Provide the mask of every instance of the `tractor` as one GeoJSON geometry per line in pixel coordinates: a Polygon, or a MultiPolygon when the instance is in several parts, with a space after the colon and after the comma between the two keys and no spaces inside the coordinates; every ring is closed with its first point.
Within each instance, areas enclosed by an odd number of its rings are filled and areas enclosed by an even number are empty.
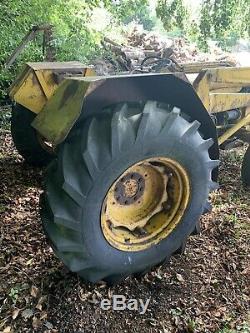
{"type": "MultiPolygon", "coordinates": [[[[162,68],[159,73],[123,73],[119,75],[96,76],[93,70],[78,62],[44,62],[40,63],[28,63],[10,89],[10,96],[13,101],[11,131],[16,148],[28,163],[37,166],[46,166],[45,187],[40,199],[42,224],[46,235],[55,254],[67,267],[88,282],[106,281],[109,285],[116,284],[130,276],[142,276],[152,269],[168,261],[174,253],[183,253],[188,236],[200,232],[199,218],[210,210],[209,193],[217,188],[219,157],[219,147],[242,129],[247,130],[250,123],[250,68],[235,67],[214,63],[183,64],[175,71],[162,68]]],[[[242,167],[242,180],[246,186],[250,186],[250,148],[247,148],[242,167]]]]}

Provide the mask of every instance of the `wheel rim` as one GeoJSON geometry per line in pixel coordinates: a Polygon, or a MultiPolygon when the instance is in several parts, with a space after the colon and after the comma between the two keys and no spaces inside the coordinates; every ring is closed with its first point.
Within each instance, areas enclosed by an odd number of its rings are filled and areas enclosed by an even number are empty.
{"type": "Polygon", "coordinates": [[[102,231],[107,241],[114,247],[120,250],[127,251],[139,251],[151,247],[167,237],[181,221],[188,204],[190,197],[190,186],[188,174],[185,170],[177,161],[163,157],[158,157],[141,161],[128,168],[112,185],[108,191],[102,205],[101,222],[102,231]]]}

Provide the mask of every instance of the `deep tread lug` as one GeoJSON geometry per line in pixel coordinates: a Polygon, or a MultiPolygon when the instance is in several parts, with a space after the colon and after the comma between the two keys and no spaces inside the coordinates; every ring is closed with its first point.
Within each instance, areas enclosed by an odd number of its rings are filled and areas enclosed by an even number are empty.
{"type": "Polygon", "coordinates": [[[218,189],[219,189],[219,184],[217,182],[211,181],[210,180],[209,187],[210,192],[212,192],[218,189]]]}
{"type": "Polygon", "coordinates": [[[165,133],[170,131],[175,122],[180,115],[180,110],[176,108],[174,108],[172,112],[168,114],[168,116],[166,120],[166,122],[161,132],[162,133],[166,134],[165,133]]]}
{"type": "Polygon", "coordinates": [[[213,169],[218,167],[220,165],[220,161],[218,160],[209,160],[207,163],[207,164],[211,171],[212,169],[213,171],[213,169]]]}
{"type": "Polygon", "coordinates": [[[207,201],[204,206],[203,211],[202,215],[203,213],[203,215],[211,212],[212,210],[212,206],[210,202],[208,201],[207,201]]]}
{"type": "Polygon", "coordinates": [[[197,221],[194,229],[191,234],[192,235],[200,235],[201,232],[200,221],[197,221]]]}
{"type": "Polygon", "coordinates": [[[212,138],[210,138],[208,139],[203,141],[199,146],[201,150],[207,150],[213,146],[214,142],[212,138]]]}
{"type": "Polygon", "coordinates": [[[185,239],[181,245],[173,254],[174,255],[183,255],[185,252],[187,241],[187,239],[185,239]]]}
{"type": "Polygon", "coordinates": [[[85,198],[86,198],[85,196],[72,186],[72,185],[65,182],[64,181],[63,188],[74,201],[80,206],[82,206],[85,198]]]}
{"type": "Polygon", "coordinates": [[[73,230],[77,232],[80,232],[81,228],[80,229],[80,224],[74,220],[70,220],[63,217],[57,216],[55,216],[54,219],[55,224],[57,224],[73,230]]]}
{"type": "Polygon", "coordinates": [[[199,121],[195,120],[195,121],[190,124],[190,125],[184,133],[182,137],[183,139],[192,135],[196,133],[198,130],[200,126],[201,125],[199,121]]]}

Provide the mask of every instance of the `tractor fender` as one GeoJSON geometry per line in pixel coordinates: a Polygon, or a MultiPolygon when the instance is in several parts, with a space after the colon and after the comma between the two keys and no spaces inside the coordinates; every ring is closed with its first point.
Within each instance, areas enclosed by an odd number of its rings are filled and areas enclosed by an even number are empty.
{"type": "Polygon", "coordinates": [[[84,100],[81,115],[79,119],[78,124],[87,117],[96,115],[106,107],[121,102],[144,102],[151,100],[173,105],[179,108],[190,117],[190,121],[198,120],[201,124],[200,130],[205,140],[211,137],[214,141],[214,145],[210,149],[209,153],[211,158],[217,160],[219,157],[219,150],[217,136],[216,127],[208,112],[184,73],[159,74],[124,76],[107,78],[92,91],[84,100]]]}
{"type": "Polygon", "coordinates": [[[150,100],[168,104],[178,107],[184,113],[190,117],[190,121],[198,120],[201,124],[200,130],[205,140],[211,138],[215,141],[209,151],[211,159],[217,160],[219,156],[219,152],[216,128],[209,114],[184,73],[163,73],[157,74],[121,75],[102,77],[72,77],[64,80],[55,93],[49,100],[41,112],[36,117],[32,125],[40,134],[55,145],[57,145],[65,140],[68,136],[73,126],[80,126],[81,122],[88,117],[97,115],[105,108],[121,102],[145,102],[150,100]]]}

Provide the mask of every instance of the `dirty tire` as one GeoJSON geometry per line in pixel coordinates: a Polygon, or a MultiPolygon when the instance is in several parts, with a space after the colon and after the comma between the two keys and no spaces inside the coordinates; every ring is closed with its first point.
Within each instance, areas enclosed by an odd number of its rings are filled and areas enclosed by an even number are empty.
{"type": "Polygon", "coordinates": [[[142,105],[138,103],[136,108],[128,103],[120,104],[112,111],[103,111],[96,117],[87,119],[79,128],[75,128],[71,134],[69,139],[59,147],[57,159],[52,162],[47,172],[46,186],[41,209],[41,214],[44,228],[56,254],[70,270],[79,274],[84,280],[95,283],[101,279],[111,284],[118,283],[128,276],[143,273],[163,262],[178,250],[183,248],[187,238],[197,227],[197,222],[202,214],[210,191],[216,189],[216,184],[211,179],[211,172],[219,163],[210,159],[208,150],[213,143],[212,139],[204,140],[198,130],[200,124],[196,121],[190,123],[182,117],[178,109],[169,107],[167,109],[159,108],[157,102],[148,102],[142,105]],[[155,245],[140,251],[121,251],[111,246],[105,239],[101,228],[100,217],[103,201],[111,185],[128,167],[142,160],[158,156],[164,156],[175,159],[185,168],[190,177],[191,188],[190,201],[181,221],[175,228],[170,235],[155,245]]]}
{"type": "Polygon", "coordinates": [[[12,110],[11,127],[11,132],[14,143],[18,152],[25,160],[28,164],[36,166],[46,166],[54,158],[54,154],[47,151],[42,147],[38,139],[36,130],[31,126],[31,124],[35,117],[35,114],[24,107],[16,103],[12,110]]]}
{"type": "Polygon", "coordinates": [[[241,175],[243,183],[247,186],[250,186],[250,144],[244,156],[243,162],[242,164],[241,175]]]}

